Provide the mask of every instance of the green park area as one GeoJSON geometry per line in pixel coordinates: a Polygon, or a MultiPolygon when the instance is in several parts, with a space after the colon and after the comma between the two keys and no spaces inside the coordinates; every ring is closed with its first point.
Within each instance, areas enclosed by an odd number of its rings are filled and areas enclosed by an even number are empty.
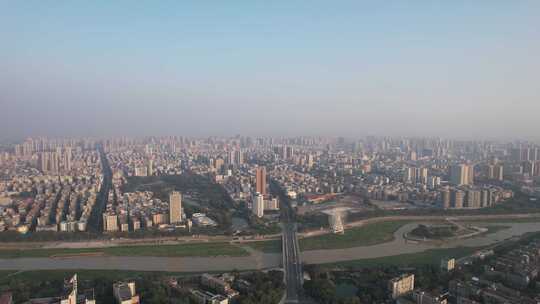
{"type": "Polygon", "coordinates": [[[226,243],[192,243],[190,244],[166,245],[158,245],[124,246],[101,248],[59,249],[30,249],[22,250],[12,249],[0,250],[0,258],[46,257],[58,257],[75,256],[98,255],[121,256],[147,256],[166,257],[217,256],[247,256],[248,252],[240,247],[226,243]]]}
{"type": "Polygon", "coordinates": [[[329,234],[305,238],[299,240],[301,251],[327,249],[339,249],[373,245],[390,241],[394,238],[393,233],[408,222],[406,221],[387,221],[389,222],[374,223],[346,230],[343,234],[329,234]]]}
{"type": "Polygon", "coordinates": [[[281,240],[270,240],[268,241],[258,241],[246,243],[244,244],[256,250],[265,253],[281,253],[282,251],[282,244],[281,240]]]}

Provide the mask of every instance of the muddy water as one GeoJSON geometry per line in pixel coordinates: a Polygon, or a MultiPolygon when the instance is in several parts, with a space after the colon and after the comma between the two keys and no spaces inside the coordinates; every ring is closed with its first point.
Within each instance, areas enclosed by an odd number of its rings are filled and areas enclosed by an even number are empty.
{"type": "MultiPolygon", "coordinates": [[[[0,270],[41,270],[64,269],[89,269],[159,271],[185,272],[224,271],[235,269],[246,270],[279,267],[281,263],[281,254],[268,254],[255,252],[245,257],[116,257],[109,256],[89,257],[55,258],[30,258],[0,259],[0,270]]],[[[506,223],[502,225],[511,227],[491,234],[482,235],[468,239],[454,240],[443,243],[421,243],[417,244],[404,241],[403,234],[417,227],[419,222],[404,225],[395,232],[393,241],[376,245],[344,249],[324,250],[318,250],[302,252],[302,261],[309,263],[326,263],[367,258],[373,258],[410,253],[416,253],[435,248],[450,248],[463,246],[472,247],[489,245],[502,240],[529,232],[540,231],[540,223],[506,223]]],[[[488,225],[497,225],[493,222],[488,225]]]]}

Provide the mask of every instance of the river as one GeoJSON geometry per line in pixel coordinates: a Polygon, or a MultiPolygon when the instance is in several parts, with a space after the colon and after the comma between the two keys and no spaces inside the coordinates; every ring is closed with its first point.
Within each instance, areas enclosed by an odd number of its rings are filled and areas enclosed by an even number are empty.
{"type": "Polygon", "coordinates": [[[405,224],[394,233],[394,240],[389,242],[370,246],[358,247],[343,249],[321,250],[306,251],[302,253],[303,262],[314,264],[338,262],[342,261],[362,259],[376,258],[396,255],[422,252],[430,249],[464,247],[471,247],[486,246],[504,240],[513,236],[518,236],[528,232],[540,231],[540,223],[536,222],[530,223],[505,223],[501,224],[491,223],[485,225],[502,225],[510,227],[493,233],[481,235],[466,239],[458,239],[444,242],[444,243],[435,242],[417,243],[407,242],[403,237],[404,233],[409,232],[417,226],[420,222],[405,224]]]}
{"type": "MultiPolygon", "coordinates": [[[[280,267],[281,261],[281,254],[275,254],[252,252],[250,256],[242,257],[130,257],[108,256],[53,258],[28,258],[0,259],[0,270],[42,270],[65,269],[93,269],[116,270],[160,271],[179,272],[192,272],[242,270],[247,270],[280,267]]],[[[415,228],[420,222],[405,224],[395,232],[393,241],[376,245],[343,249],[319,250],[302,252],[302,261],[310,264],[315,263],[327,263],[352,260],[382,257],[410,253],[416,253],[435,248],[451,248],[463,246],[469,247],[486,246],[514,236],[518,236],[528,232],[540,231],[540,223],[536,222],[528,223],[507,223],[501,224],[489,223],[489,225],[502,225],[511,227],[496,232],[467,239],[453,240],[442,244],[431,242],[418,244],[407,242],[403,239],[403,234],[415,228]]]]}

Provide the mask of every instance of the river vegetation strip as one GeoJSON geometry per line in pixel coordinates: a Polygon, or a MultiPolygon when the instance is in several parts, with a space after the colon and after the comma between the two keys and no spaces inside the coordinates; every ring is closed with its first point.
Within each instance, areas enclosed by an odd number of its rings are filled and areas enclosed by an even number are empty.
{"type": "Polygon", "coordinates": [[[227,243],[199,243],[195,244],[190,244],[163,245],[155,246],[146,245],[138,246],[123,246],[100,248],[88,248],[66,249],[57,248],[53,249],[38,249],[20,250],[14,249],[4,250],[0,250],[0,258],[46,257],[60,257],[83,256],[105,255],[114,256],[145,256],[168,257],[191,257],[200,256],[204,257],[215,256],[247,256],[250,254],[241,247],[227,243]]]}

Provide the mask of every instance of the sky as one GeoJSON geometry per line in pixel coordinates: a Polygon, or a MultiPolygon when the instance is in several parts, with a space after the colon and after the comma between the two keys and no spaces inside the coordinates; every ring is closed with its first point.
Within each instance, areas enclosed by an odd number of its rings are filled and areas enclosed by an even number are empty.
{"type": "Polygon", "coordinates": [[[316,0],[234,1],[0,1],[0,139],[33,136],[67,136],[228,135],[295,136],[299,135],[350,136],[380,135],[389,136],[432,136],[488,139],[501,138],[540,139],[540,1],[320,1],[316,0]]]}

